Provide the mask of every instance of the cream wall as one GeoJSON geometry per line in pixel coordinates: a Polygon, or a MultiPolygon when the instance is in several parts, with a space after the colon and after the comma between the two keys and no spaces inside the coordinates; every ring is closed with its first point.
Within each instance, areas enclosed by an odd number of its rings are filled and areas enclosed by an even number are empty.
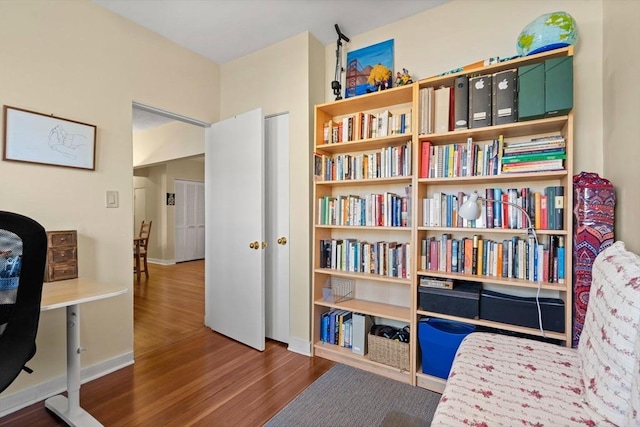
{"type": "Polygon", "coordinates": [[[205,128],[177,121],[154,128],[142,131],[135,132],[133,136],[133,167],[146,166],[176,159],[190,157],[204,154],[205,128]]]}
{"type": "Polygon", "coordinates": [[[636,253],[640,253],[640,166],[640,80],[637,73],[640,68],[640,25],[638,21],[640,17],[640,3],[636,0],[620,0],[615,2],[605,0],[603,17],[604,27],[604,105],[603,109],[604,113],[604,175],[616,186],[616,211],[615,224],[616,238],[624,240],[626,247],[636,253]]]}
{"type": "MultiPolygon", "coordinates": [[[[82,305],[81,341],[88,350],[82,354],[82,369],[113,360],[124,363],[131,363],[133,347],[133,277],[131,269],[131,243],[133,235],[131,105],[136,101],[207,122],[219,120],[220,96],[220,67],[88,1],[54,1],[2,0],[0,4],[0,104],[19,107],[97,125],[96,171],[89,171],[4,161],[0,161],[0,209],[18,212],[34,218],[48,230],[77,229],[79,238],[79,274],[102,282],[121,285],[129,290],[128,294],[103,301],[82,305]],[[120,208],[105,209],[105,190],[119,190],[120,208]]],[[[38,351],[29,365],[35,372],[31,375],[21,375],[2,395],[0,412],[7,407],[7,397],[31,390],[26,398],[40,400],[43,392],[59,391],[65,387],[63,379],[66,370],[64,309],[42,312],[37,342],[38,351]],[[53,384],[60,389],[46,389],[53,384]]]]}
{"type": "Polygon", "coordinates": [[[288,112],[290,117],[290,231],[288,240],[290,244],[290,333],[292,341],[289,345],[302,352],[310,352],[310,219],[310,179],[311,149],[312,105],[321,102],[321,80],[310,81],[311,67],[322,63],[323,52],[315,38],[308,33],[303,33],[221,66],[221,119],[262,107],[264,115],[288,112]]]}

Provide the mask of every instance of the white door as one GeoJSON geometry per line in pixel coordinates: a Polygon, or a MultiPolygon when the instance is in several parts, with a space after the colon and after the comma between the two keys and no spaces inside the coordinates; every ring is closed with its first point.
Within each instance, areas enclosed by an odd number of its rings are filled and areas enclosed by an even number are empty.
{"type": "Polygon", "coordinates": [[[187,227],[186,202],[186,181],[174,181],[175,201],[174,219],[175,229],[175,253],[174,257],[176,262],[182,262],[187,260],[187,244],[186,231],[187,227]]]}
{"type": "Polygon", "coordinates": [[[176,262],[180,262],[200,259],[204,258],[205,227],[204,182],[181,180],[174,180],[175,202],[175,258],[176,262]]]}
{"type": "Polygon", "coordinates": [[[206,132],[205,155],[205,210],[207,214],[207,223],[205,245],[205,324],[220,333],[262,351],[265,347],[264,262],[264,155],[263,151],[264,123],[261,109],[257,109],[212,125],[206,132]]]}
{"type": "Polygon", "coordinates": [[[265,292],[266,318],[266,337],[289,344],[289,241],[289,114],[276,115],[265,119],[265,191],[266,225],[265,232],[267,244],[265,266],[266,275],[265,292]]]}
{"type": "Polygon", "coordinates": [[[194,217],[195,236],[194,247],[195,250],[193,259],[204,259],[205,255],[205,241],[206,237],[205,230],[205,187],[203,182],[195,182],[195,202],[193,205],[193,209],[195,210],[194,217]]]}

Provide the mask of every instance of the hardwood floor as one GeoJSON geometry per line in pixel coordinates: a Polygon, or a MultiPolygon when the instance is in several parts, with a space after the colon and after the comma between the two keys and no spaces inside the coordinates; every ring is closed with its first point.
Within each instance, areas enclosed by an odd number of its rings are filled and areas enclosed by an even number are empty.
{"type": "MultiPolygon", "coordinates": [[[[202,260],[169,266],[149,265],[150,277],[147,282],[143,276],[134,289],[134,338],[135,364],[82,385],[80,405],[106,426],[261,426],[303,390],[331,367],[333,362],[317,358],[313,359],[288,351],[284,344],[268,340],[265,352],[259,352],[214,332],[203,326],[204,312],[204,264],[202,260]]],[[[0,419],[0,426],[18,426],[43,427],[65,425],[40,402],[0,419]]]]}

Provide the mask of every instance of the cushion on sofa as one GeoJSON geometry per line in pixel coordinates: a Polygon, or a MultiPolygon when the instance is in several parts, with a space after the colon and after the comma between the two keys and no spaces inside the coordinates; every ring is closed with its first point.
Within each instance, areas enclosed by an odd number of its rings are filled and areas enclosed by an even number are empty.
{"type": "Polygon", "coordinates": [[[541,342],[502,335],[483,333],[473,333],[465,338],[458,350],[444,391],[434,417],[432,426],[500,426],[533,425],[552,427],[561,426],[604,426],[611,425],[596,413],[591,417],[585,413],[583,405],[584,390],[582,383],[577,350],[541,342]]]}
{"type": "Polygon", "coordinates": [[[585,319],[585,323],[578,347],[581,364],[581,374],[585,389],[585,400],[590,410],[595,411],[616,425],[626,425],[627,411],[631,411],[632,385],[635,381],[637,395],[638,356],[636,343],[640,326],[640,257],[626,250],[623,242],[616,242],[599,254],[593,264],[592,279],[589,303],[585,319]]]}

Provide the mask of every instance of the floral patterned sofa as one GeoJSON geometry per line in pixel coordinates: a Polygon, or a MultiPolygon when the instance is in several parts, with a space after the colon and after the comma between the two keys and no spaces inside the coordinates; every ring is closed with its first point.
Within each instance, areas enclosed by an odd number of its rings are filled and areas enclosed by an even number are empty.
{"type": "Polygon", "coordinates": [[[466,337],[457,351],[446,386],[434,416],[431,426],[531,426],[544,427],[571,426],[640,426],[640,257],[625,249],[624,243],[617,242],[599,254],[594,263],[590,299],[584,327],[577,350],[517,337],[485,333],[474,333],[466,337]]]}

